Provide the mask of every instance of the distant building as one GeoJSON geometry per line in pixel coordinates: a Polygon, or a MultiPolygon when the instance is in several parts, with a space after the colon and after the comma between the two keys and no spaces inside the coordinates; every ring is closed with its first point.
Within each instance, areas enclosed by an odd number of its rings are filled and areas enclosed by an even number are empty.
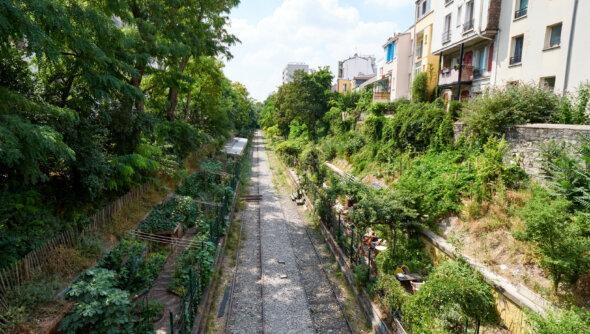
{"type": "Polygon", "coordinates": [[[395,34],[387,39],[386,43],[383,46],[383,58],[379,61],[377,74],[364,82],[359,86],[358,90],[362,90],[372,88],[373,96],[373,102],[389,102],[401,98],[408,98],[410,93],[410,81],[412,73],[413,42],[414,40],[414,25],[404,32],[395,34]]]}
{"type": "Polygon", "coordinates": [[[292,77],[295,71],[298,70],[302,70],[306,73],[309,73],[309,67],[307,64],[298,62],[292,62],[287,64],[287,65],[283,71],[283,83],[287,83],[292,82],[292,77]]]}
{"type": "Polygon", "coordinates": [[[350,91],[352,87],[352,83],[355,78],[359,79],[362,77],[371,77],[376,75],[376,64],[374,56],[360,56],[356,53],[355,55],[345,60],[338,62],[338,73],[337,78],[338,92],[350,91]]]}

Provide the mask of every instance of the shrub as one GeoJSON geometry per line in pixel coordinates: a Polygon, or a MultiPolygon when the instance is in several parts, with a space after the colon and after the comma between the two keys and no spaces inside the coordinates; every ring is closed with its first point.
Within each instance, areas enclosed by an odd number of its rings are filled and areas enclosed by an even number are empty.
{"type": "Polygon", "coordinates": [[[401,175],[396,185],[396,189],[407,194],[412,197],[410,204],[416,211],[428,216],[427,220],[433,222],[436,220],[459,210],[461,206],[460,200],[469,190],[470,181],[473,180],[473,175],[467,173],[467,168],[466,164],[461,164],[463,156],[460,152],[454,151],[448,151],[440,153],[432,152],[427,154],[412,161],[412,167],[401,175]],[[454,179],[457,172],[457,180],[454,179]]]}
{"type": "Polygon", "coordinates": [[[429,96],[427,87],[428,77],[427,72],[419,72],[415,77],[413,81],[411,90],[412,94],[412,102],[419,103],[428,102],[429,96]]]}
{"type": "Polygon", "coordinates": [[[574,307],[572,309],[550,312],[545,316],[529,312],[527,314],[528,322],[537,334],[568,334],[572,333],[585,334],[590,334],[590,313],[586,310],[574,307]]]}
{"type": "Polygon", "coordinates": [[[394,311],[401,309],[402,306],[410,297],[407,291],[403,288],[398,280],[393,275],[383,274],[377,280],[375,288],[381,295],[383,297],[379,299],[384,308],[389,311],[391,310],[394,311]]]}
{"type": "Polygon", "coordinates": [[[510,86],[503,88],[495,88],[487,91],[478,97],[471,99],[463,109],[461,119],[467,126],[466,131],[473,139],[484,141],[491,136],[498,136],[504,131],[518,124],[533,123],[544,123],[550,121],[553,114],[558,108],[561,98],[551,91],[531,85],[510,86]]]}
{"type": "Polygon", "coordinates": [[[446,330],[456,332],[461,331],[465,323],[465,317],[475,322],[479,322],[483,325],[497,326],[500,320],[496,310],[491,286],[484,282],[480,274],[466,263],[461,261],[446,261],[441,264],[430,274],[429,278],[421,288],[402,307],[405,320],[411,324],[411,332],[424,333],[432,333],[431,329],[438,331],[446,330]]]}
{"type": "Polygon", "coordinates": [[[525,223],[524,230],[513,233],[516,238],[535,243],[541,255],[541,266],[548,271],[556,291],[562,279],[566,279],[571,283],[575,283],[581,274],[585,273],[590,265],[590,241],[587,237],[587,219],[583,216],[575,218],[568,213],[571,203],[561,196],[553,197],[544,189],[536,185],[533,189],[532,198],[519,212],[525,223]]]}
{"type": "Polygon", "coordinates": [[[131,308],[131,304],[128,292],[116,288],[117,283],[116,272],[101,268],[92,268],[84,273],[77,282],[73,284],[67,294],[67,298],[76,302],[76,305],[72,312],[61,321],[58,331],[64,331],[69,334],[84,333],[125,333],[129,331],[124,328],[130,326],[131,320],[129,314],[131,308]]]}
{"type": "Polygon", "coordinates": [[[366,138],[367,138],[374,142],[381,140],[383,127],[386,118],[381,116],[370,116],[365,119],[363,126],[363,132],[366,138]]]}
{"type": "MultiPolygon", "coordinates": [[[[442,120],[444,120],[446,113],[444,109],[434,104],[427,103],[413,104],[402,105],[396,112],[393,118],[387,118],[383,127],[382,136],[385,151],[383,152],[386,156],[395,155],[405,151],[409,148],[415,148],[419,150],[425,150],[437,140],[437,134],[441,126],[450,126],[442,120]]],[[[449,131],[443,131],[450,138],[443,140],[449,142],[453,142],[451,123],[449,131]]]]}

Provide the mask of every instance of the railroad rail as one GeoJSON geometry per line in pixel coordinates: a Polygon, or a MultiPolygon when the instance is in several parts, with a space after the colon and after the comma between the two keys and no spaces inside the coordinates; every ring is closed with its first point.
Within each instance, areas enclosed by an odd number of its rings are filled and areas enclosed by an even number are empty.
{"type": "MultiPolygon", "coordinates": [[[[256,214],[257,216],[259,262],[260,278],[259,276],[260,288],[261,322],[260,332],[265,333],[264,318],[264,289],[262,251],[261,228],[261,214],[260,205],[258,205],[256,214]]],[[[225,332],[226,334],[230,333],[230,324],[233,312],[233,304],[237,274],[239,266],[240,246],[244,222],[242,222],[240,227],[234,270],[229,299],[229,304],[226,322],[225,332]]],[[[257,202],[263,199],[260,193],[260,187],[259,146],[257,142],[254,152],[255,158],[253,166],[257,165],[256,177],[257,175],[256,190],[256,194],[245,195],[241,198],[248,202],[257,202]]]]}

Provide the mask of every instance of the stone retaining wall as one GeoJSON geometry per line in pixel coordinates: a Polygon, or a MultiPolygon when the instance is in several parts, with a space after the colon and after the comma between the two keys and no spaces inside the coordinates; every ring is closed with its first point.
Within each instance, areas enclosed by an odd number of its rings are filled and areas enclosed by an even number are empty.
{"type": "MultiPolygon", "coordinates": [[[[580,134],[590,136],[590,126],[586,125],[545,124],[527,124],[523,125],[518,125],[505,133],[505,138],[509,145],[514,157],[520,156],[520,162],[521,166],[529,175],[540,176],[540,163],[539,165],[540,152],[539,143],[545,143],[551,140],[558,142],[563,141],[569,144],[575,145],[579,143],[580,134]]],[[[457,141],[466,128],[466,124],[458,122],[454,124],[454,133],[455,141],[457,141]]]]}

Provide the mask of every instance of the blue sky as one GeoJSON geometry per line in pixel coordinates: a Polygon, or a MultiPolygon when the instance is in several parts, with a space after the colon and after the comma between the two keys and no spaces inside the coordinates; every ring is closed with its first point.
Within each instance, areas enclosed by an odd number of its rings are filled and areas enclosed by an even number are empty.
{"type": "Polygon", "coordinates": [[[328,65],[333,72],[338,61],[347,58],[355,53],[375,55],[379,60],[382,51],[381,46],[392,33],[407,29],[413,23],[414,11],[414,0],[242,0],[240,5],[232,11],[230,16],[231,24],[230,30],[243,42],[231,48],[234,58],[226,63],[225,72],[229,79],[243,83],[255,99],[262,101],[281,84],[282,70],[289,61],[307,62],[312,68],[328,65]]]}

